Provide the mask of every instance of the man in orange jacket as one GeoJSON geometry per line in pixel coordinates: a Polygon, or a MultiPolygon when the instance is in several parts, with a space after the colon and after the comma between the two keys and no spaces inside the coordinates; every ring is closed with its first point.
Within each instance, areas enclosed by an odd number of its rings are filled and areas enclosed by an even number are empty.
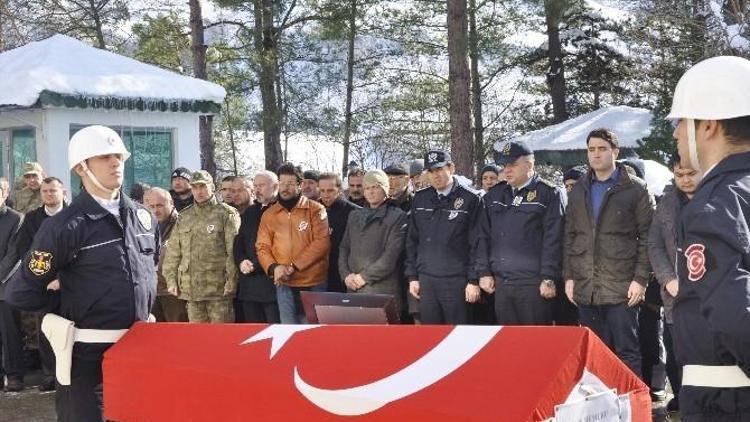
{"type": "Polygon", "coordinates": [[[264,271],[273,279],[276,289],[281,320],[282,324],[297,324],[305,322],[304,313],[300,299],[300,290],[324,291],[328,268],[328,259],[330,247],[328,218],[324,206],[301,195],[302,172],[299,168],[290,163],[285,163],[277,171],[279,178],[279,200],[263,214],[260,223],[256,244],[258,259],[264,271]]]}

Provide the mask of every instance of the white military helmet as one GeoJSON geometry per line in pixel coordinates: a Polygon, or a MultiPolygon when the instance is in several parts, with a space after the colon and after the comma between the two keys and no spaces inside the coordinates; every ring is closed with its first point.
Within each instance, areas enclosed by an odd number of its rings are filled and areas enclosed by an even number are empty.
{"type": "Polygon", "coordinates": [[[704,60],[690,68],[680,79],[675,89],[671,111],[666,119],[677,119],[722,120],[745,116],[750,116],[750,60],[734,56],[719,56],[704,60]]]}
{"type": "Polygon", "coordinates": [[[124,161],[128,159],[131,154],[127,150],[120,136],[113,129],[99,125],[93,125],[82,128],[71,137],[68,147],[68,153],[69,169],[71,170],[78,164],[92,157],[113,154],[122,154],[124,161]]]}
{"type": "Polygon", "coordinates": [[[719,56],[704,60],[690,68],[680,79],[675,89],[672,107],[667,119],[686,119],[687,125],[688,147],[689,157],[692,167],[697,170],[702,171],[698,157],[695,126],[695,120],[723,120],[746,116],[750,116],[750,60],[734,56],[719,56]]]}

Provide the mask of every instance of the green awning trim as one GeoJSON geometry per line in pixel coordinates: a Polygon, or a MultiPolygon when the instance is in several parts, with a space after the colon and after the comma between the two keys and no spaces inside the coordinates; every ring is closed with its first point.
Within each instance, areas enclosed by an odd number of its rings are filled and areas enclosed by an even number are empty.
{"type": "Polygon", "coordinates": [[[71,108],[143,111],[180,112],[192,112],[210,114],[220,113],[221,105],[210,101],[201,100],[197,101],[175,100],[159,100],[138,98],[102,97],[62,94],[45,90],[40,95],[34,107],[50,106],[71,108]]]}

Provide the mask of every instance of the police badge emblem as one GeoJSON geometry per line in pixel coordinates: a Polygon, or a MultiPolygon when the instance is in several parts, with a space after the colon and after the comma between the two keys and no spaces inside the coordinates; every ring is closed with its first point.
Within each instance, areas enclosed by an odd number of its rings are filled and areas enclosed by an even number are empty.
{"type": "Polygon", "coordinates": [[[215,225],[211,224],[212,225],[207,225],[206,229],[208,234],[214,233],[213,232],[215,228],[215,225]]]}
{"type": "Polygon", "coordinates": [[[51,268],[51,264],[53,257],[52,253],[36,250],[34,250],[31,255],[31,259],[28,265],[29,270],[36,276],[41,276],[47,273],[51,268]]]}
{"type": "Polygon", "coordinates": [[[454,209],[461,209],[464,204],[464,199],[459,197],[454,202],[454,209]]]}
{"type": "Polygon", "coordinates": [[[506,144],[505,144],[502,150],[502,153],[505,155],[509,155],[510,153],[511,145],[512,144],[508,143],[506,144]]]}
{"type": "Polygon", "coordinates": [[[437,159],[438,154],[434,152],[432,152],[428,154],[428,161],[431,163],[437,162],[438,158],[437,159]]]}
{"type": "Polygon", "coordinates": [[[305,221],[301,221],[298,226],[298,231],[300,232],[305,231],[308,227],[309,223],[305,221]]]}
{"type": "Polygon", "coordinates": [[[530,202],[535,200],[537,196],[537,195],[536,191],[532,190],[527,193],[526,200],[530,202]]]}
{"type": "Polygon", "coordinates": [[[684,254],[687,260],[688,278],[691,281],[696,282],[701,280],[707,271],[706,267],[705,246],[701,244],[691,244],[686,250],[684,254]]]}
{"type": "Polygon", "coordinates": [[[152,220],[150,212],[144,209],[138,209],[136,213],[138,219],[141,225],[149,232],[152,228],[152,220]]]}

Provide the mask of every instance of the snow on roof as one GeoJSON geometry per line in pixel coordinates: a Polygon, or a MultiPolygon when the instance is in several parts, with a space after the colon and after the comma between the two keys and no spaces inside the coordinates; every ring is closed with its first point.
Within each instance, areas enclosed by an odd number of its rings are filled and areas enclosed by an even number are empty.
{"type": "MultiPolygon", "coordinates": [[[[536,131],[530,132],[510,140],[524,142],[533,150],[566,150],[585,149],[586,136],[593,130],[599,128],[607,128],[615,132],[618,137],[620,146],[633,148],[638,147],[637,141],[649,135],[651,131],[652,114],[649,110],[625,106],[614,106],[603,108],[536,131]]],[[[498,141],[495,145],[496,150],[501,150],[503,142],[498,141]]]]}
{"type": "Polygon", "coordinates": [[[214,83],[182,75],[120,55],[92,47],[82,42],[64,35],[56,35],[45,40],[34,42],[0,54],[0,105],[33,106],[43,91],[75,96],[92,97],[137,98],[147,100],[190,101],[208,101],[221,104],[226,94],[224,88],[214,83]]]}
{"type": "Polygon", "coordinates": [[[644,178],[646,182],[648,191],[653,195],[658,196],[662,195],[666,186],[672,182],[674,176],[671,170],[667,167],[653,160],[643,160],[644,168],[644,178]]]}

